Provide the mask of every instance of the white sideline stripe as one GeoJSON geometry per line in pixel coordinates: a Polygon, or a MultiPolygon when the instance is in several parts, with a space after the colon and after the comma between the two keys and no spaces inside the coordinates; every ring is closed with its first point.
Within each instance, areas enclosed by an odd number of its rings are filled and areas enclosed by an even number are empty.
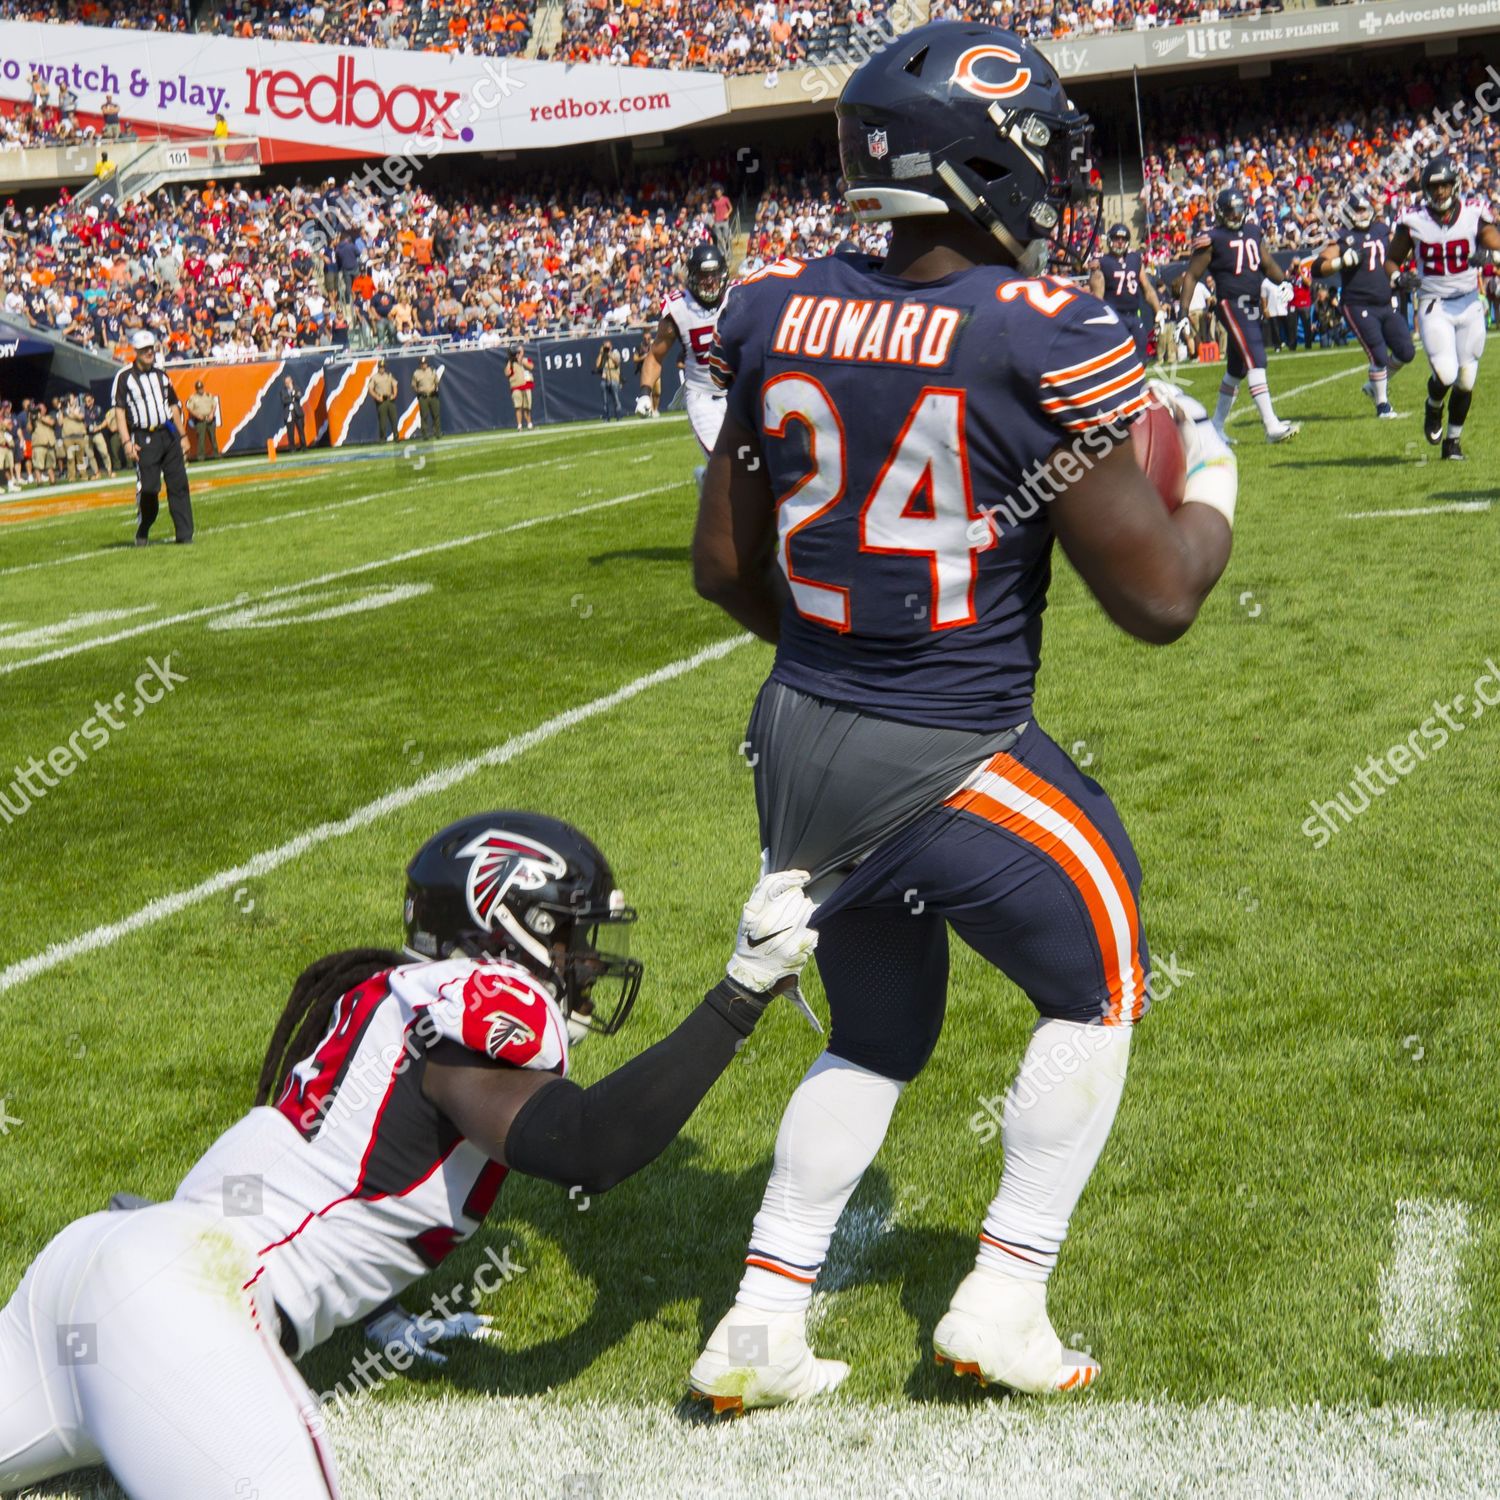
{"type": "MultiPolygon", "coordinates": [[[[306,516],[319,516],[328,510],[345,510],[352,505],[367,505],[374,499],[387,499],[433,483],[430,477],[412,484],[400,484],[394,489],[383,489],[349,499],[336,499],[325,505],[309,505],[301,510],[281,510],[273,516],[259,516],[254,520],[230,520],[221,526],[198,526],[198,537],[209,537],[227,531],[244,531],[251,526],[268,526],[280,520],[299,520],[306,516]]],[[[42,567],[60,567],[67,562],[80,562],[120,552],[124,547],[93,547],[87,552],[71,552],[61,558],[44,558],[39,562],[19,562],[11,567],[0,568],[0,577],[10,577],[14,573],[32,573],[42,567]]],[[[500,478],[534,468],[573,468],[573,463],[558,465],[551,459],[535,459],[530,463],[509,463],[502,468],[482,469],[475,474],[464,474],[465,481],[481,478],[500,478]]],[[[337,475],[311,474],[282,481],[282,490],[293,484],[311,484],[337,475]]],[[[590,449],[576,459],[608,458],[612,449],[590,449]]],[[[511,497],[507,495],[496,495],[488,505],[511,497]]],[[[649,453],[633,463],[655,458],[654,453],[649,453]]],[[[245,488],[254,493],[256,486],[252,485],[245,488]]],[[[275,483],[274,478],[267,478],[266,484],[275,483]]],[[[56,519],[73,519],[71,514],[56,519]]],[[[91,511],[76,511],[87,515],[91,511]]],[[[6,531],[0,531],[1,541],[6,531]]]]}
{"type": "Polygon", "coordinates": [[[383,559],[375,560],[246,596],[160,618],[129,629],[75,643],[18,662],[0,663],[0,676],[149,633],[166,626],[201,619],[259,600],[271,599],[319,585],[559,520],[571,518],[688,486],[690,479],[683,480],[529,519],[408,550],[383,559]]]}
{"type": "Polygon", "coordinates": [[[1345,519],[1407,518],[1438,514],[1463,513],[1476,513],[1488,511],[1493,503],[1488,500],[1445,503],[1431,506],[1345,513],[1345,519]]]}
{"type": "MultiPolygon", "coordinates": [[[[1332,382],[1360,373],[1368,374],[1368,365],[1363,362],[1353,367],[1279,393],[1273,392],[1273,401],[1285,401],[1332,382]]],[[[1250,415],[1259,416],[1259,412],[1252,401],[1248,406],[1243,406],[1228,418],[1229,423],[1250,415]]]]}
{"type": "Polygon", "coordinates": [[[1381,1268],[1379,1280],[1381,1331],[1375,1344],[1386,1361],[1399,1355],[1438,1356],[1454,1353],[1461,1345],[1463,1318],[1469,1302],[1461,1280],[1463,1255],[1472,1238],[1469,1205],[1459,1200],[1406,1199],[1396,1203],[1392,1256],[1389,1265],[1381,1268]]]}
{"type": "Polygon", "coordinates": [[[339,820],[320,824],[238,866],[212,876],[189,889],[158,898],[123,919],[100,926],[0,969],[0,994],[70,960],[98,950],[235,886],[260,878],[318,846],[360,830],[420,800],[442,793],[483,771],[503,765],[561,733],[617,707],[644,692],[718,660],[754,638],[746,633],[728,638],[646,674],[605,695],[550,718],[539,725],[476,756],[437,771],[366,804],[339,820]]]}

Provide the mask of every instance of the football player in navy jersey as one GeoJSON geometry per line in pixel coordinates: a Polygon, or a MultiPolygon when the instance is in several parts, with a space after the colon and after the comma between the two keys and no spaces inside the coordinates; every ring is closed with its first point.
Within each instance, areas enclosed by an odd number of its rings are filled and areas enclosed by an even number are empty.
{"type": "Polygon", "coordinates": [[[1107,239],[1108,250],[1099,257],[1099,262],[1090,279],[1090,291],[1118,315],[1135,341],[1138,358],[1144,363],[1147,353],[1149,322],[1142,312],[1142,302],[1150,311],[1150,322],[1158,322],[1164,314],[1150,269],[1145,266],[1141,252],[1130,250],[1130,231],[1124,223],[1111,226],[1107,239]]]}
{"type": "Polygon", "coordinates": [[[1373,204],[1367,194],[1358,190],[1350,194],[1341,211],[1349,229],[1321,249],[1314,271],[1320,277],[1340,273],[1343,316],[1368,356],[1370,378],[1362,389],[1374,401],[1377,415],[1385,420],[1399,418],[1388,400],[1388,379],[1415,358],[1414,342],[1405,320],[1395,308],[1390,277],[1386,269],[1392,231],[1388,223],[1376,220],[1373,204]]]}
{"type": "MultiPolygon", "coordinates": [[[[1274,412],[1267,384],[1265,348],[1261,329],[1263,280],[1279,284],[1287,277],[1271,252],[1263,248],[1260,230],[1248,221],[1244,195],[1232,187],[1218,193],[1215,209],[1216,224],[1197,236],[1183,282],[1181,301],[1185,309],[1191,306],[1194,288],[1207,274],[1213,278],[1217,315],[1227,335],[1226,375],[1222,381],[1213,422],[1223,436],[1241,381],[1248,376],[1250,391],[1263,422],[1268,441],[1279,444],[1299,432],[1300,424],[1281,421],[1274,412]]],[[[1198,339],[1186,318],[1179,328],[1190,354],[1197,354],[1198,339]]]]}
{"type": "Polygon", "coordinates": [[[1187,502],[1171,514],[1135,459],[1128,426],[1150,401],[1133,338],[1102,302],[1042,273],[1046,253],[1087,190],[1089,127],[1040,53],[1013,33],[967,21],[927,24],[899,37],[851,75],[836,111],[847,201],[857,219],[894,222],[889,255],[780,260],[730,290],[711,361],[727,396],[726,418],[706,478],[693,550],[696,587],[778,650],[748,727],[765,861],[808,869],[831,1025],[829,1042],[788,1103],[738,1296],[690,1372],[691,1389],[721,1410],[781,1404],[837,1386],[848,1366],[812,1355],[805,1312],[842,1209],[879,1148],[903,1088],[927,1063],[943,1026],[950,928],[1027,994],[1041,1015],[1004,1117],[1004,1173],[979,1235],[978,1260],[933,1333],[936,1354],[960,1371],[1036,1393],[1083,1389],[1099,1371],[1091,1356],[1064,1349],[1047,1316],[1046,1287],[1077,1201],[1103,1149],[1121,1096],[1133,1027],[1145,1011],[1148,958],[1137,907],[1140,867],[1112,802],[1031,719],[1054,537],[1114,622],[1144,641],[1168,643],[1186,631],[1227,562],[1236,482],[1233,459],[1200,408],[1171,394],[1188,456],[1187,502]],[[1065,1079],[1037,1084],[1054,1053],[1068,1057],[1065,1079]]]}

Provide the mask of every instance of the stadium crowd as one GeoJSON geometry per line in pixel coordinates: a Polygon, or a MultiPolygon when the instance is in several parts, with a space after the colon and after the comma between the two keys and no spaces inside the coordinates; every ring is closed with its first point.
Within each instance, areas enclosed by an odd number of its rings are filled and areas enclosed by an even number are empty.
{"type": "Polygon", "coordinates": [[[8,203],[0,211],[0,270],[6,310],[78,343],[123,357],[133,330],[148,325],[165,337],[168,358],[248,358],[306,346],[398,344],[421,338],[502,343],[511,337],[652,322],[689,248],[704,237],[723,239],[731,205],[707,163],[648,174],[608,193],[588,181],[538,177],[513,191],[406,188],[387,193],[330,178],[317,185],[212,184],[118,204],[102,194],[79,208],[68,196],[45,210],[8,203]]]}

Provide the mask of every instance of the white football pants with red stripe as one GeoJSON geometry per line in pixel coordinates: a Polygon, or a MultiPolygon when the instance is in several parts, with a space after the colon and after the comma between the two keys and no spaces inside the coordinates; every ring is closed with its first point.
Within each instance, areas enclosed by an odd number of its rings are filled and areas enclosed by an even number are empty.
{"type": "Polygon", "coordinates": [[[723,394],[689,388],[685,393],[684,404],[694,433],[706,454],[711,454],[717,441],[726,413],[726,400],[723,394]]]}
{"type": "Polygon", "coordinates": [[[328,1500],[339,1493],[315,1398],[277,1343],[277,1317],[269,1300],[242,1289],[255,1272],[254,1249],[239,1242],[229,1221],[200,1207],[166,1203],[135,1211],[95,1214],[70,1224],[41,1252],[0,1317],[0,1491],[11,1491],[81,1467],[105,1463],[131,1500],[328,1500]]]}

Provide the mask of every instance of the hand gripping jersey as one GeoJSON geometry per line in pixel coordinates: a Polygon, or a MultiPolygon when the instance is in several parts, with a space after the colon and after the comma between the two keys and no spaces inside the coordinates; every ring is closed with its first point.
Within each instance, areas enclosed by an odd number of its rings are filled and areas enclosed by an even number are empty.
{"type": "Polygon", "coordinates": [[[480,1226],[507,1173],[455,1130],[421,1093],[427,1050],[444,1038],[500,1063],[564,1074],[568,1058],[566,1025],[553,999],[527,971],[511,963],[456,959],[405,966],[373,977],[339,999],[327,1034],[314,1053],[296,1067],[274,1107],[256,1108],[226,1132],[188,1174],[175,1195],[178,1201],[202,1204],[227,1217],[258,1250],[259,1268],[251,1283],[263,1282],[294,1327],[302,1353],[365,1315],[431,1270],[480,1226]]]}
{"type": "Polygon", "coordinates": [[[1099,266],[1104,282],[1103,299],[1107,305],[1123,316],[1135,317],[1140,315],[1143,301],[1141,290],[1143,275],[1142,254],[1138,251],[1130,251],[1121,257],[1106,252],[1099,257],[1099,266]]]}
{"type": "Polygon", "coordinates": [[[1353,267],[1340,265],[1343,303],[1347,305],[1388,308],[1392,301],[1391,279],[1383,267],[1388,256],[1391,229],[1384,221],[1376,221],[1366,230],[1351,229],[1340,235],[1337,244],[1341,255],[1352,248],[1360,255],[1359,262],[1353,267]]]}
{"type": "Polygon", "coordinates": [[[1129,328],[1098,300],[1049,278],[1025,278],[1009,267],[979,266],[923,285],[887,275],[867,256],[835,256],[807,262],[783,259],[730,291],[719,326],[713,364],[733,418],[759,436],[777,509],[779,563],[791,588],[772,677],[790,687],[876,716],[919,724],[984,730],[1013,726],[1029,717],[1049,575],[1052,535],[1046,502],[1112,444],[1111,424],[1122,424],[1145,406],[1142,369],[1129,328]]]}
{"type": "Polygon", "coordinates": [[[1262,282],[1266,279],[1262,267],[1263,256],[1260,230],[1249,220],[1237,230],[1215,225],[1195,238],[1192,249],[1194,255],[1207,248],[1210,252],[1208,274],[1212,276],[1217,300],[1253,319],[1260,317],[1260,295],[1262,282]]]}
{"type": "Polygon", "coordinates": [[[719,393],[711,378],[708,364],[716,323],[724,305],[723,300],[715,310],[706,308],[687,290],[677,289],[668,294],[662,309],[663,317],[670,318],[676,327],[684,353],[684,380],[689,392],[696,391],[714,395],[719,393]]]}
{"type": "Polygon", "coordinates": [[[1472,263],[1481,227],[1494,222],[1491,210],[1482,202],[1471,200],[1463,204],[1454,222],[1448,225],[1439,224],[1423,205],[1404,213],[1400,221],[1410,234],[1421,279],[1418,295],[1424,298],[1450,299],[1478,292],[1478,268],[1472,263]]]}

